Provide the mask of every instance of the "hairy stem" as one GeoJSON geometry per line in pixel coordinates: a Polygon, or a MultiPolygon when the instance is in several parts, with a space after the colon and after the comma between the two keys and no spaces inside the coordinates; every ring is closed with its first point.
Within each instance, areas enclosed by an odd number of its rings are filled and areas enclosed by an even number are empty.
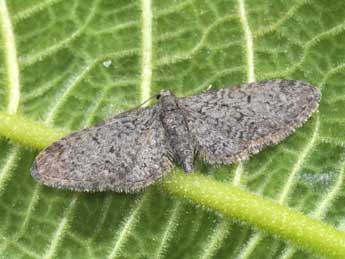
{"type": "MultiPolygon", "coordinates": [[[[232,185],[223,183],[201,175],[196,173],[188,175],[180,172],[177,172],[165,178],[162,184],[163,190],[183,198],[191,200],[204,206],[215,210],[229,217],[237,219],[277,236],[289,241],[307,251],[330,258],[345,258],[345,234],[333,227],[273,201],[254,194],[232,185]]],[[[67,134],[67,131],[54,129],[16,115],[5,114],[0,112],[0,134],[14,140],[39,149],[43,149],[53,142],[67,134]]]]}
{"type": "Polygon", "coordinates": [[[17,142],[27,145],[31,146],[38,149],[42,149],[46,147],[55,141],[59,139],[68,134],[68,132],[64,130],[51,128],[46,126],[42,124],[25,118],[19,115],[13,115],[5,113],[0,112],[0,135],[4,136],[17,142]]]}
{"type": "Polygon", "coordinates": [[[328,258],[345,258],[345,234],[333,227],[280,204],[274,201],[252,193],[235,186],[216,181],[208,177],[203,176],[199,174],[187,174],[179,172],[167,177],[163,182],[163,188],[167,191],[173,194],[196,202],[208,208],[216,210],[224,215],[238,219],[267,232],[278,236],[293,243],[301,248],[314,253],[318,255],[322,255],[328,258]]]}

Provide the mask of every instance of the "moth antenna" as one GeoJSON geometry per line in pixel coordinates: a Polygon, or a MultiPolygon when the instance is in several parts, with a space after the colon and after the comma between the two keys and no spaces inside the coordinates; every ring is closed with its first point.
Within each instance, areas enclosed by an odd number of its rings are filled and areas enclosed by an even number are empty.
{"type": "Polygon", "coordinates": [[[153,95],[151,96],[142,103],[135,107],[134,109],[138,109],[139,108],[148,102],[152,99],[154,98],[158,98],[158,95],[153,95]]]}

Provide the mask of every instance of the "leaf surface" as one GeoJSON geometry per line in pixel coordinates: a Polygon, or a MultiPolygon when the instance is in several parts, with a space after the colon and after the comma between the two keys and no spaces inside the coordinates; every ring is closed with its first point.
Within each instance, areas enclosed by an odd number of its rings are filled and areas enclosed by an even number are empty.
{"type": "MultiPolygon", "coordinates": [[[[218,168],[200,165],[200,172],[216,180],[237,185],[344,230],[344,160],[345,126],[343,112],[345,108],[345,6],[341,0],[286,1],[220,0],[154,1],[148,0],[134,1],[88,0],[83,1],[41,0],[0,0],[0,112],[16,114],[52,127],[75,130],[94,124],[117,113],[134,107],[164,88],[173,90],[178,96],[190,95],[210,87],[220,87],[258,80],[281,78],[304,80],[322,89],[322,98],[319,112],[292,136],[282,143],[266,150],[241,165],[225,166],[218,168]]],[[[159,188],[150,188],[143,193],[134,195],[110,193],[76,193],[39,186],[29,175],[32,162],[38,151],[27,145],[20,145],[2,137],[0,145],[0,255],[9,258],[263,258],[311,258],[315,257],[274,236],[263,232],[185,200],[163,192],[159,188]]]]}

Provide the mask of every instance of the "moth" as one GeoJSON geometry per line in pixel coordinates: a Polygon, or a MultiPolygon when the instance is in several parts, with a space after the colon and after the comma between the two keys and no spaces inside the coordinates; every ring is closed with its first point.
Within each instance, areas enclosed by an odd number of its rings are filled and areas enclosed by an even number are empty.
{"type": "Polygon", "coordinates": [[[158,101],[153,106],[130,110],[119,114],[101,124],[73,133],[57,141],[41,152],[34,161],[31,172],[33,178],[45,185],[58,188],[65,188],[80,191],[100,191],[111,190],[119,192],[136,192],[154,183],[172,170],[177,163],[187,173],[193,172],[195,159],[201,159],[210,164],[230,164],[245,160],[265,147],[278,143],[303,124],[318,107],[321,95],[319,89],[303,81],[289,80],[268,80],[216,90],[212,89],[196,95],[178,98],[170,90],[162,90],[157,97],[158,101]]]}

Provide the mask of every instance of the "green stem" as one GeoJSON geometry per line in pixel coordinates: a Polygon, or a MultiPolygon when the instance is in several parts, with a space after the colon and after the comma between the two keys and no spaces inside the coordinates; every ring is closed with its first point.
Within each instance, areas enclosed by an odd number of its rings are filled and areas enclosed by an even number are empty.
{"type": "Polygon", "coordinates": [[[238,219],[265,231],[290,241],[303,249],[307,250],[316,254],[325,256],[328,258],[345,258],[345,234],[333,227],[280,204],[276,202],[249,192],[229,184],[225,184],[199,174],[188,174],[177,172],[163,181],[163,188],[167,191],[178,196],[189,199],[206,207],[216,210],[229,217],[238,219]]]}
{"type": "Polygon", "coordinates": [[[63,130],[51,128],[46,126],[42,124],[25,118],[19,115],[9,114],[4,113],[0,112],[0,135],[1,135],[20,143],[31,146],[38,149],[42,149],[50,145],[50,144],[68,134],[68,132],[63,130]]]}
{"type": "MultiPolygon", "coordinates": [[[[294,244],[310,252],[330,258],[345,258],[345,234],[331,226],[270,200],[254,194],[237,187],[217,181],[199,174],[186,174],[178,172],[165,178],[162,184],[164,190],[170,193],[193,201],[201,204],[206,207],[216,210],[227,216],[238,219],[265,231],[290,241],[294,244]]],[[[42,149],[68,133],[66,131],[54,129],[21,117],[17,115],[12,115],[0,113],[0,134],[14,140],[37,148],[42,149]]]]}

